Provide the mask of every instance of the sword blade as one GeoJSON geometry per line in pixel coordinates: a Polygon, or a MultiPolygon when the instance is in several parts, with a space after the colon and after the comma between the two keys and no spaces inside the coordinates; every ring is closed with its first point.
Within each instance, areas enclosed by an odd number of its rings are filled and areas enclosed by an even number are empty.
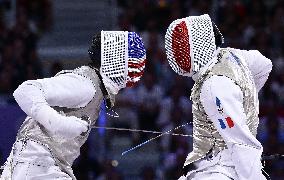
{"type": "Polygon", "coordinates": [[[162,134],[164,133],[166,135],[181,136],[188,137],[192,137],[192,135],[183,134],[175,133],[169,133],[157,131],[144,130],[136,129],[123,128],[109,127],[96,126],[92,126],[92,128],[99,129],[114,130],[123,131],[138,132],[148,133],[157,134],[162,134]]]}
{"type": "MultiPolygon", "coordinates": [[[[173,129],[167,130],[169,131],[164,132],[159,135],[148,140],[140,144],[125,151],[121,154],[123,156],[128,153],[148,143],[164,135],[168,134],[172,131],[176,130],[189,124],[190,123],[185,123],[187,124],[181,125],[173,129]]],[[[192,135],[188,135],[191,137],[192,137],[192,135]]]]}

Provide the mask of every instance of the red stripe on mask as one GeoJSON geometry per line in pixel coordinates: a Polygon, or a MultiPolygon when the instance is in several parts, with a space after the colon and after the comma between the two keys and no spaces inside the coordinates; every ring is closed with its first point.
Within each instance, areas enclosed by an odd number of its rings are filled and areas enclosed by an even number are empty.
{"type": "Polygon", "coordinates": [[[137,63],[138,62],[128,62],[128,67],[133,68],[140,68],[144,66],[145,66],[146,60],[146,59],[142,61],[137,63]]]}
{"type": "Polygon", "coordinates": [[[144,74],[144,70],[140,72],[128,72],[128,75],[130,79],[131,79],[135,78],[140,77],[144,74]]]}
{"type": "Polygon", "coordinates": [[[190,50],[189,39],[188,30],[185,21],[183,21],[179,24],[177,24],[173,31],[172,36],[172,47],[174,58],[178,66],[185,71],[190,72],[191,66],[190,50]]]}
{"type": "Polygon", "coordinates": [[[144,74],[144,70],[146,62],[146,59],[143,59],[145,60],[138,62],[140,61],[132,62],[128,62],[128,78],[129,78],[126,84],[127,87],[131,87],[138,81],[133,79],[135,78],[139,78],[140,80],[139,76],[140,77],[144,74]],[[139,72],[133,72],[132,73],[131,68],[136,70],[137,71],[139,72]]]}

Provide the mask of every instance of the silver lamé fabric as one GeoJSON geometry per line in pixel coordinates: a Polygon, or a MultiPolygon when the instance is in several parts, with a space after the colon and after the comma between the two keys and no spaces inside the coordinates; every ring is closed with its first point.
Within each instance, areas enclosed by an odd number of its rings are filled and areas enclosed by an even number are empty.
{"type": "Polygon", "coordinates": [[[257,96],[257,93],[252,76],[249,71],[247,66],[245,66],[236,55],[228,49],[222,49],[218,56],[218,62],[212,68],[207,70],[202,76],[198,78],[192,90],[191,99],[193,103],[192,107],[193,117],[193,150],[188,156],[185,162],[185,166],[205,157],[211,149],[213,154],[218,154],[222,150],[227,148],[225,143],[223,139],[214,126],[212,122],[208,117],[204,109],[200,100],[201,87],[206,80],[215,75],[228,77],[230,79],[237,85],[239,86],[243,94],[244,99],[243,105],[246,116],[246,122],[252,134],[256,136],[259,121],[258,116],[258,110],[259,104],[257,96]]]}
{"type": "MultiPolygon", "coordinates": [[[[59,166],[60,170],[68,174],[72,179],[76,179],[71,168],[74,161],[80,154],[80,148],[86,141],[91,130],[91,128],[85,133],[81,134],[80,136],[73,139],[66,139],[59,136],[54,135],[50,135],[46,129],[35,120],[28,117],[22,125],[18,133],[17,137],[17,141],[25,142],[28,140],[35,142],[44,147],[49,151],[57,166],[59,166]]],[[[61,114],[65,116],[75,116],[84,120],[88,122],[90,126],[95,124],[99,114],[101,104],[103,99],[103,95],[100,89],[100,81],[94,69],[87,66],[84,66],[71,71],[63,71],[57,74],[58,75],[65,73],[74,73],[85,77],[91,80],[96,90],[95,96],[93,98],[85,107],[78,108],[52,107],[61,114]]]]}

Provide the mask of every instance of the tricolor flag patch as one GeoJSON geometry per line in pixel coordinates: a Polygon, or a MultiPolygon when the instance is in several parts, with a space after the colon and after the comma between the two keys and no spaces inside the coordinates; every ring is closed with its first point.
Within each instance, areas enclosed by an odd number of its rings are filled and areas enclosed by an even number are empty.
{"type": "Polygon", "coordinates": [[[222,129],[226,129],[227,126],[230,128],[234,127],[234,123],[232,119],[230,118],[232,117],[227,117],[225,118],[226,124],[223,119],[218,119],[221,127],[222,129]]]}
{"type": "MultiPolygon", "coordinates": [[[[230,118],[232,117],[226,117],[225,120],[220,118],[221,119],[218,119],[219,122],[222,129],[226,129],[226,127],[232,128],[233,126],[234,128],[234,123],[232,119],[230,118]]],[[[215,100],[215,101],[217,108],[218,112],[222,115],[224,114],[224,109],[222,105],[221,101],[217,96],[215,100]]]]}

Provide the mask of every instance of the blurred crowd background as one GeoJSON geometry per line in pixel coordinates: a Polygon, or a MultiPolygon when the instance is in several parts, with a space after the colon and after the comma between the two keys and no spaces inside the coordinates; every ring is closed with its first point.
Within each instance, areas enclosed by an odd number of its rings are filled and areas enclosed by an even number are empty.
{"type": "MultiPolygon", "coordinates": [[[[133,88],[125,89],[119,93],[115,110],[121,117],[113,118],[102,112],[98,124],[104,126],[119,127],[160,131],[166,131],[180,125],[192,121],[191,104],[189,97],[194,82],[189,78],[184,78],[174,74],[167,62],[164,47],[164,37],[167,27],[173,20],[191,15],[209,14],[217,25],[224,36],[225,40],[223,47],[230,47],[242,49],[256,49],[273,61],[273,70],[267,82],[259,94],[260,104],[260,122],[258,134],[258,138],[264,146],[264,154],[284,154],[284,7],[284,0],[278,0],[141,0],[137,1],[129,0],[95,0],[87,2],[97,8],[104,17],[97,16],[90,19],[84,19],[88,24],[73,31],[79,35],[64,38],[64,34],[68,32],[68,29],[58,28],[57,22],[63,21],[57,6],[58,1],[44,0],[0,0],[0,123],[1,127],[0,162],[4,164],[15,138],[17,129],[25,117],[13,99],[12,93],[24,80],[42,78],[52,76],[62,69],[80,65],[88,61],[87,50],[92,35],[84,33],[89,24],[97,28],[94,34],[100,30],[115,30],[136,31],[141,35],[147,49],[147,58],[146,71],[142,80],[133,88]],[[59,52],[55,55],[56,49],[46,48],[60,42],[67,45],[73,42],[72,49],[57,48],[59,52]],[[84,42],[85,49],[75,43],[78,36],[88,36],[88,40],[84,42]],[[56,41],[49,41],[54,31],[64,31],[56,41]],[[105,26],[100,24],[110,24],[105,26]]],[[[95,129],[82,149],[81,154],[74,165],[74,171],[79,180],[96,179],[139,179],[143,180],[166,179],[179,179],[184,160],[192,148],[192,139],[188,137],[166,135],[124,156],[119,155],[125,150],[155,136],[156,134],[113,131],[101,129],[95,129]]],[[[267,160],[264,168],[273,180],[284,179],[284,160],[267,160]]],[[[69,1],[61,1],[61,6],[66,9],[81,5],[85,2],[69,1]]],[[[175,133],[192,134],[192,125],[180,129],[175,133]]],[[[78,17],[65,24],[75,23],[78,17]]],[[[83,13],[84,9],[75,9],[83,13]]]]}

